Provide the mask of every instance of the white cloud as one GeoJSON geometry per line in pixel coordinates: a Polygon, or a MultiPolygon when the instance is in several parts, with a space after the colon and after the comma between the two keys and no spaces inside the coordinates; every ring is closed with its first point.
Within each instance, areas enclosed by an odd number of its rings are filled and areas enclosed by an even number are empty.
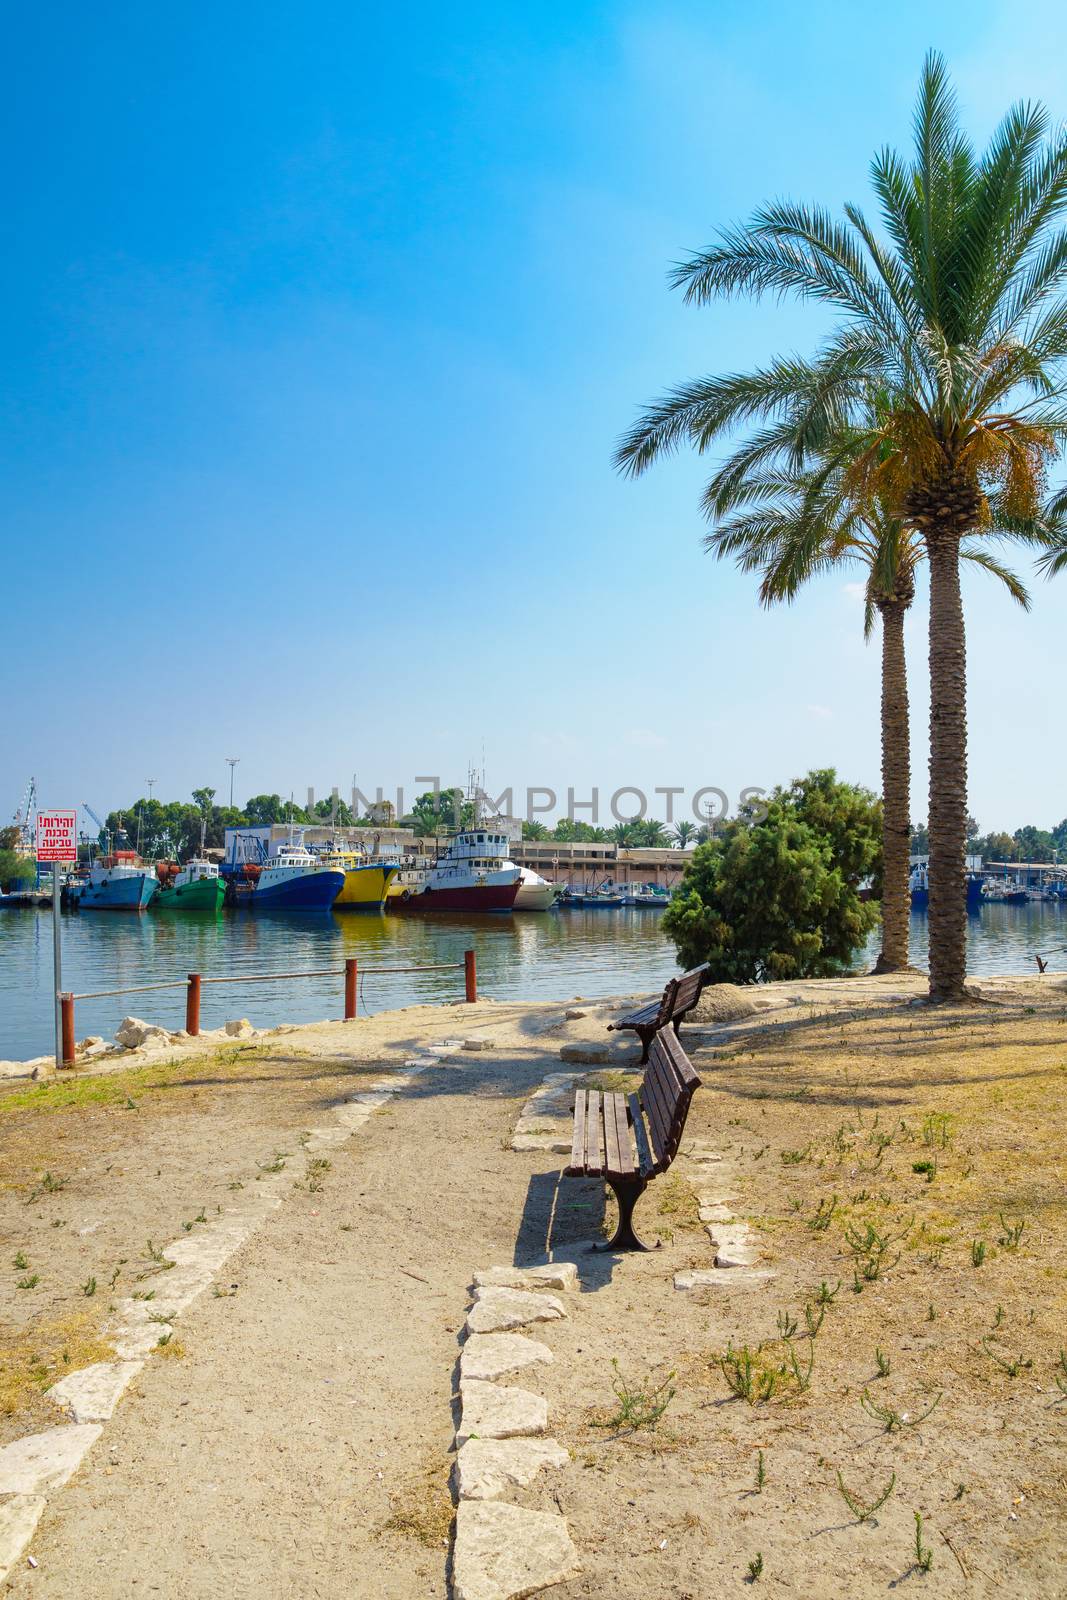
{"type": "Polygon", "coordinates": [[[842,592],[849,600],[863,602],[866,594],[866,585],[861,582],[852,581],[845,583],[842,587],[842,592]]]}
{"type": "Polygon", "coordinates": [[[811,704],[806,707],[807,712],[816,719],[825,720],[832,718],[833,714],[832,710],[825,706],[817,704],[811,704]]]}

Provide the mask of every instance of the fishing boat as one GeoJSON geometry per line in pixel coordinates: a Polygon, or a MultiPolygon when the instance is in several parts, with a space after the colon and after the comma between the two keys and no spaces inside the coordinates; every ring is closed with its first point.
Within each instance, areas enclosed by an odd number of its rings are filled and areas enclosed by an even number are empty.
{"type": "Polygon", "coordinates": [[[154,869],[143,864],[135,851],[118,850],[113,853],[101,856],[83,873],[71,879],[68,885],[68,903],[79,909],[103,909],[144,911],[158,893],[159,885],[154,869]]]}
{"type": "Polygon", "coordinates": [[[378,911],[382,909],[392,884],[400,872],[399,861],[384,862],[371,859],[357,852],[330,849],[318,853],[317,858],[322,865],[339,869],[344,873],[344,884],[334,903],[334,910],[362,909],[378,911]]]}
{"type": "Polygon", "coordinates": [[[225,884],[216,865],[202,858],[194,858],[184,864],[180,869],[171,863],[162,864],[157,870],[160,877],[160,888],[156,902],[157,908],[216,912],[221,908],[225,894],[225,884]],[[172,871],[164,871],[171,866],[176,868],[172,871]]]}
{"type": "MultiPolygon", "coordinates": [[[[927,910],[929,903],[929,889],[928,872],[926,866],[917,866],[912,873],[910,883],[911,910],[927,910]]],[[[985,888],[985,881],[980,873],[972,872],[967,874],[967,895],[966,908],[968,913],[977,913],[989,898],[985,888]]]]}
{"type": "Polygon", "coordinates": [[[387,901],[388,910],[423,913],[492,912],[510,912],[514,907],[520,884],[520,869],[507,860],[508,837],[485,826],[458,832],[450,838],[444,851],[426,871],[417,887],[407,888],[398,896],[387,901]]]}
{"type": "Polygon", "coordinates": [[[346,873],[339,867],[322,865],[312,853],[300,845],[287,844],[266,860],[253,880],[249,901],[253,910],[327,910],[333,905],[344,886],[346,873]]]}
{"type": "MultiPolygon", "coordinates": [[[[551,909],[556,902],[561,892],[558,887],[550,883],[531,868],[519,867],[520,881],[514,905],[514,911],[533,911],[542,912],[551,909]]],[[[509,861],[504,865],[513,865],[509,861]]]]}

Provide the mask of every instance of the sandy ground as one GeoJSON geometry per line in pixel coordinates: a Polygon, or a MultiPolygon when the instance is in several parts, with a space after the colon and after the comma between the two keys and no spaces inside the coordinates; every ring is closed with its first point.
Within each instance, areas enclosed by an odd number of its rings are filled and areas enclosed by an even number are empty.
{"type": "Polygon", "coordinates": [[[605,1039],[606,1007],[565,1023],[562,1005],[417,1008],[350,1025],[325,1025],[63,1085],[8,1085],[0,1094],[2,1261],[0,1265],[0,1438],[18,1437],[57,1420],[41,1390],[67,1365],[97,1359],[113,1295],[152,1283],[148,1244],[180,1237],[283,1159],[292,1191],[180,1321],[171,1348],[151,1358],[75,1478],[51,1503],[7,1592],[20,1596],[380,1596],[400,1600],[446,1595],[456,1366],[473,1271],[553,1253],[579,1261],[583,1291],[546,1335],[556,1361],[516,1379],[548,1397],[552,1432],[572,1453],[572,1464],[511,1495],[516,1503],[563,1511],[583,1561],[582,1575],[552,1591],[562,1599],[694,1600],[736,1592],[761,1554],[761,1585],[798,1595],[876,1595],[904,1585],[955,1594],[1064,1594],[1067,1402],[1054,1381],[1067,1334],[1065,994],[1051,984],[986,985],[994,1001],[963,1009],[915,1007],[918,981],[777,986],[776,1009],[726,1030],[689,1029],[688,1045],[705,1085],[693,1102],[688,1143],[721,1152],[737,1175],[731,1198],[756,1235],[770,1284],[677,1293],[675,1271],[712,1265],[713,1248],[695,1213],[686,1157],[640,1203],[638,1225],[665,1241],[653,1255],[605,1259],[581,1247],[605,1223],[601,1186],[558,1178],[563,1158],[509,1148],[519,1108],[571,1039],[605,1039]],[[493,1042],[428,1069],[311,1173],[300,1135],[369,1077],[444,1036],[493,1042]],[[619,1423],[612,1360],[631,1388],[675,1388],[658,1424],[634,1430],[619,1423]],[[718,1357],[747,1344],[757,1370],[776,1374],[772,1398],[752,1405],[730,1395],[718,1357]],[[886,1255],[900,1258],[854,1293],[855,1240],[868,1225],[901,1237],[886,1255]],[[853,1496],[871,1501],[895,1473],[893,1493],[871,1522],[859,1524],[838,1490],[838,1473],[853,1496]],[[835,1294],[813,1341],[804,1323],[822,1282],[835,1294]],[[929,1574],[913,1566],[916,1510],[934,1559],[929,1574]],[[889,1430],[861,1404],[862,1393],[903,1420],[889,1430]],[[1016,1248],[998,1242],[1017,1219],[1025,1224],[1016,1248]],[[790,1345],[805,1376],[803,1391],[788,1367],[790,1345]],[[876,1346],[891,1368],[877,1377],[876,1346]]]}

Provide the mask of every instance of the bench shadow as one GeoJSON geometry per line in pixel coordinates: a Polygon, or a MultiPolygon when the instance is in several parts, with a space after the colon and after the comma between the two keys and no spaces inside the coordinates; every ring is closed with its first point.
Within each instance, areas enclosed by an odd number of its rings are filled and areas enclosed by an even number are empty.
{"type": "Polygon", "coordinates": [[[513,1265],[522,1267],[550,1260],[572,1262],[576,1265],[582,1291],[594,1291],[610,1282],[617,1254],[592,1250],[592,1242],[603,1238],[606,1191],[602,1179],[565,1178],[560,1168],[530,1176],[513,1252],[513,1265]]]}

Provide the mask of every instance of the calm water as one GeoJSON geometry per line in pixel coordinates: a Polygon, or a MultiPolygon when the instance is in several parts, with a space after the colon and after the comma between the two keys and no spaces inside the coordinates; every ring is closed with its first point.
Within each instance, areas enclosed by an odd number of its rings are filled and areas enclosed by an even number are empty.
{"type": "MultiPolygon", "coordinates": [[[[215,918],[152,912],[139,916],[110,913],[63,914],[63,988],[76,992],[150,983],[199,971],[203,976],[342,967],[345,956],[357,956],[362,974],[360,1011],[374,1012],[410,1003],[462,996],[461,971],[374,975],[373,968],[460,961],[465,947],[476,948],[480,991],[499,999],[563,999],[654,989],[676,970],[673,948],[663,936],[657,912],[633,910],[603,910],[460,919],[353,914],[279,917],[225,912],[215,918]]],[[[0,910],[0,1059],[23,1059],[53,1048],[51,985],[52,925],[50,911],[0,910]]],[[[1067,910],[1052,902],[987,908],[969,921],[969,971],[1035,973],[1034,951],[1051,954],[1050,971],[1067,969],[1067,910]]],[[[258,1026],[315,1020],[343,1014],[343,984],[340,977],[207,987],[203,991],[202,1026],[217,1027],[229,1018],[247,1016],[258,1026]]],[[[184,988],[76,1003],[77,1037],[95,1033],[111,1039],[122,1016],[130,1013],[175,1029],[184,1025],[184,988]]],[[[912,917],[912,955],[916,966],[926,964],[926,914],[912,917]]]]}

